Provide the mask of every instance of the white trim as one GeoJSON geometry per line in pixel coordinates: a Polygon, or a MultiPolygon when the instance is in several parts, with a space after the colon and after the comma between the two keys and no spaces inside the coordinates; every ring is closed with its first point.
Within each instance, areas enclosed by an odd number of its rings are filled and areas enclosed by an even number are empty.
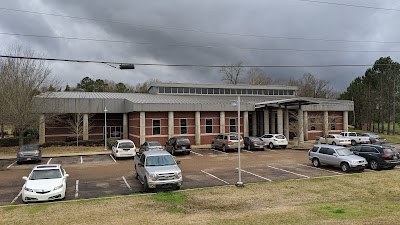
{"type": "Polygon", "coordinates": [[[213,118],[205,118],[205,123],[204,127],[205,125],[205,130],[204,134],[212,134],[213,132],[213,118]],[[211,126],[211,133],[207,133],[207,126],[211,126]],[[207,120],[211,120],[211,125],[207,125],[207,120]]]}
{"type": "MultiPolygon", "coordinates": [[[[152,123],[152,127],[151,125],[152,132],[152,136],[162,135],[161,134],[161,119],[153,118],[151,119],[152,123]],[[154,134],[154,128],[156,127],[156,128],[158,127],[160,129],[160,133],[158,134],[154,134]],[[159,126],[155,126],[154,125],[154,121],[157,120],[158,120],[160,125],[159,126]]],[[[146,126],[145,127],[146,129],[146,126]]]]}

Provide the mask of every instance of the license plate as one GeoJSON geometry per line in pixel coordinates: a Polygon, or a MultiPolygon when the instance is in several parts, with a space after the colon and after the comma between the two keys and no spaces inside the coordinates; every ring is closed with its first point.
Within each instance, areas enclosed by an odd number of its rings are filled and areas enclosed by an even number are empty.
{"type": "Polygon", "coordinates": [[[185,148],[187,147],[182,147],[183,150],[187,149],[185,148]]]}
{"type": "Polygon", "coordinates": [[[31,158],[27,158],[27,160],[31,160],[31,158]]]}

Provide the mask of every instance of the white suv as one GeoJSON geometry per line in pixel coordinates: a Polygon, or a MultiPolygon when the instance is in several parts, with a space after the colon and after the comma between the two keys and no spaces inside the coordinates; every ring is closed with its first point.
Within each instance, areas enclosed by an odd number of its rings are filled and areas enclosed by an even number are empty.
{"type": "Polygon", "coordinates": [[[287,147],[288,143],[288,142],[285,136],[281,134],[264,134],[261,138],[268,146],[271,150],[272,149],[276,147],[280,147],[284,149],[287,147]]]}
{"type": "Polygon", "coordinates": [[[125,140],[117,140],[112,146],[112,155],[115,157],[113,158],[126,157],[131,157],[135,156],[136,152],[136,147],[133,141],[127,139],[125,140]]]}

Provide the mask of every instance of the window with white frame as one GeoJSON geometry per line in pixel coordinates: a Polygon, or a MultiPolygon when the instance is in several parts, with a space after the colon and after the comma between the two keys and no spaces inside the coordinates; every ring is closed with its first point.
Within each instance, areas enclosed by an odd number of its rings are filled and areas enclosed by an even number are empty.
{"type": "Polygon", "coordinates": [[[230,132],[236,132],[236,119],[230,119],[230,124],[229,122],[230,126],[230,130],[229,128],[230,132]]]}
{"type": "Polygon", "coordinates": [[[152,124],[152,131],[153,135],[160,135],[161,133],[161,124],[160,119],[153,119],[152,124]]]}
{"type": "Polygon", "coordinates": [[[212,119],[206,119],[206,133],[213,133],[212,124],[212,119]]]}
{"type": "Polygon", "coordinates": [[[180,134],[186,134],[188,133],[187,126],[187,119],[180,119],[180,134]]]}

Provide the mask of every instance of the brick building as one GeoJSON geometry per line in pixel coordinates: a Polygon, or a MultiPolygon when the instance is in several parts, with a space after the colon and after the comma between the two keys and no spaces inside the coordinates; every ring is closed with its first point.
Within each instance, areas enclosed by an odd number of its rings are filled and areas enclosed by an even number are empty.
{"type": "Polygon", "coordinates": [[[237,100],[240,95],[240,123],[242,136],[260,136],[266,133],[281,133],[288,137],[298,136],[300,141],[312,139],[325,133],[338,133],[342,131],[347,131],[348,121],[348,111],[353,111],[354,106],[352,101],[347,101],[327,99],[307,98],[296,96],[297,87],[268,85],[264,86],[238,85],[203,84],[161,83],[153,83],[149,89],[149,93],[57,92],[40,96],[35,99],[39,105],[45,105],[40,116],[41,123],[39,131],[40,143],[51,141],[65,141],[71,134],[70,130],[64,122],[50,123],[45,121],[48,114],[83,115],[83,140],[96,139],[104,139],[105,132],[105,115],[107,126],[107,137],[128,138],[132,140],[138,145],[148,140],[157,140],[162,143],[172,136],[181,136],[189,138],[193,144],[209,144],[214,136],[220,133],[236,132],[238,123],[237,100]]]}

